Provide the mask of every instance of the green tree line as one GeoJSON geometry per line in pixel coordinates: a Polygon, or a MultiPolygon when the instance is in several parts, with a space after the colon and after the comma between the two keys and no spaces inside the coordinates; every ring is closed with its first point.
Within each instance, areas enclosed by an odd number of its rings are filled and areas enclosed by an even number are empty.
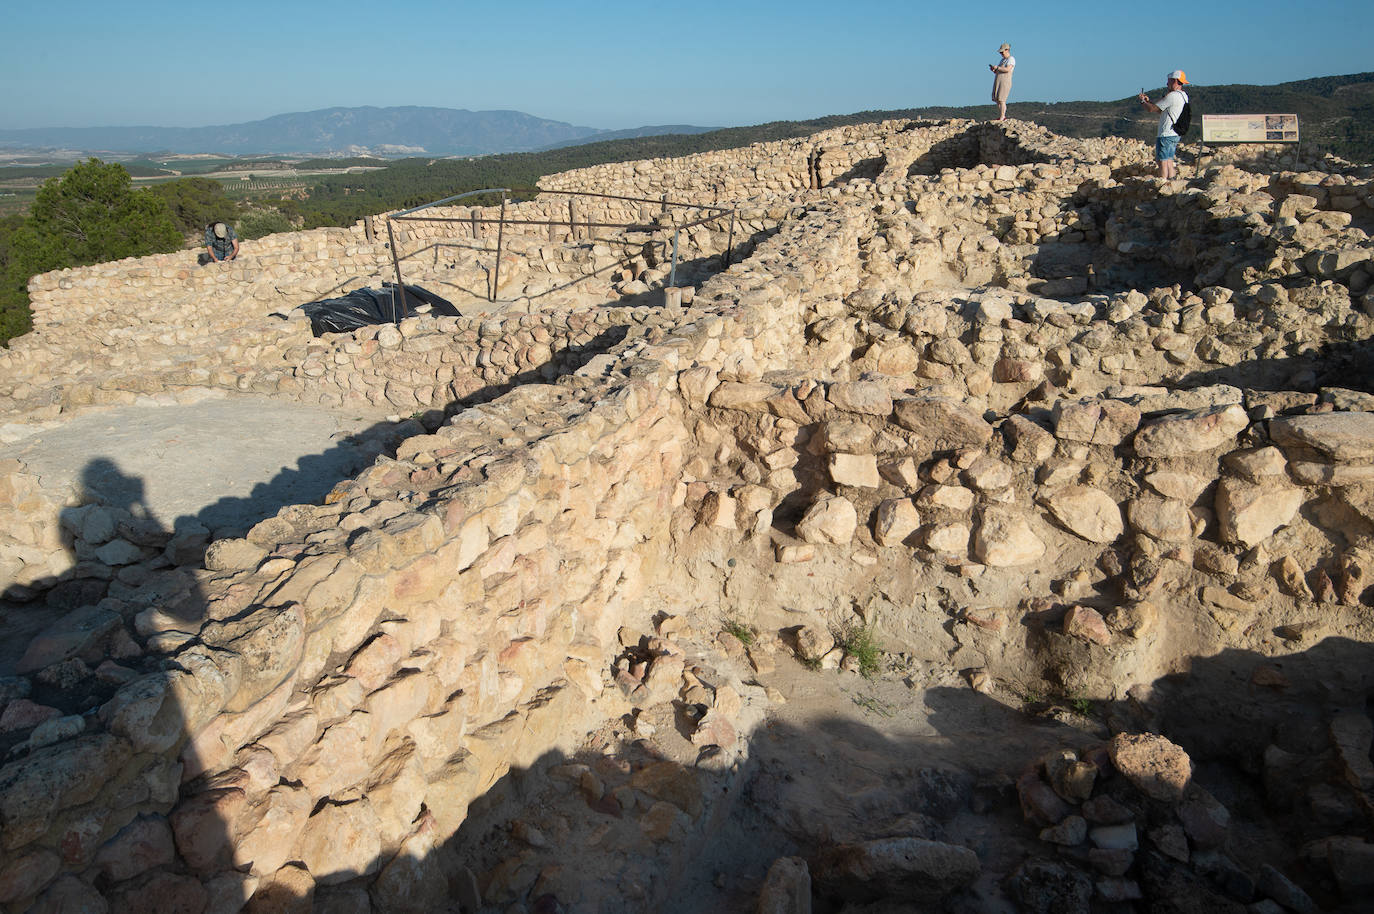
{"type": "Polygon", "coordinates": [[[206,178],[186,178],[135,190],[130,174],[122,165],[91,158],[42,183],[28,214],[0,218],[0,344],[32,328],[27,285],[31,277],[42,272],[200,246],[206,225],[219,220],[235,224],[240,237],[250,239],[293,229],[294,204],[283,201],[281,206],[244,206],[226,197],[222,183],[206,178]]]}

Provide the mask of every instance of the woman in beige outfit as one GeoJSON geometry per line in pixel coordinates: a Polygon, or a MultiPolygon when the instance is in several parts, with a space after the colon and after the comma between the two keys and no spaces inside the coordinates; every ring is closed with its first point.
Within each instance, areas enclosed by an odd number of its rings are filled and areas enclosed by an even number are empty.
{"type": "Polygon", "coordinates": [[[998,50],[1002,60],[998,63],[990,65],[990,69],[995,75],[992,93],[992,101],[998,104],[999,112],[998,122],[1005,120],[1006,112],[1006,104],[1012,83],[1012,72],[1015,66],[1015,58],[1011,56],[1009,44],[1003,43],[998,50]]]}

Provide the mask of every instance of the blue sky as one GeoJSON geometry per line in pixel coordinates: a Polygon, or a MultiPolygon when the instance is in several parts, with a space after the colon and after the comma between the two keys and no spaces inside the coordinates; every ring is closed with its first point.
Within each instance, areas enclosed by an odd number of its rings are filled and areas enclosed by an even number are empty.
{"type": "Polygon", "coordinates": [[[818,3],[811,0],[555,3],[531,0],[484,2],[305,0],[130,4],[58,0],[9,4],[0,16],[10,39],[0,60],[0,128],[71,126],[204,126],[252,121],[276,114],[340,106],[422,105],[474,109],[509,109],[586,126],[614,129],[655,124],[738,125],[877,109],[985,103],[998,43],[1009,41],[1018,62],[1011,101],[1107,100],[1162,85],[1165,72],[1181,66],[1196,84],[1267,83],[1373,70],[1374,4],[1368,0],[1178,4],[1173,19],[1160,15],[1166,4],[982,2],[940,3],[876,0],[818,3]]]}

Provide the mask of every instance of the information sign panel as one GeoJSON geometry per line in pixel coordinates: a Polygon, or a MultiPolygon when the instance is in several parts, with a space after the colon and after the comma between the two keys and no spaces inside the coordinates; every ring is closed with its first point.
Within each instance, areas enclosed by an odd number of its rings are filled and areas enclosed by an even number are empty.
{"type": "Polygon", "coordinates": [[[1202,118],[1203,142],[1225,142],[1248,143],[1276,142],[1295,143],[1300,140],[1297,114],[1238,114],[1218,115],[1204,114],[1202,118]]]}

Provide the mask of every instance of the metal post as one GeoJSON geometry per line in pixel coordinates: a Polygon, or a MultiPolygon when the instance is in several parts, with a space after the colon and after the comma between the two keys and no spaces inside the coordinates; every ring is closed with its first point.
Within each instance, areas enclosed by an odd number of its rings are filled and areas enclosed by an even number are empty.
{"type": "Polygon", "coordinates": [[[388,236],[397,280],[397,284],[392,295],[392,323],[397,322],[396,309],[396,301],[397,293],[401,294],[402,310],[405,308],[403,291],[404,287],[397,249],[392,220],[388,216],[387,221],[388,236]]]}
{"type": "Polygon", "coordinates": [[[676,269],[678,261],[679,239],[680,229],[675,227],[672,252],[669,285],[676,288],[676,269]]]}
{"type": "Polygon", "coordinates": [[[574,201],[572,197],[568,198],[568,220],[570,233],[569,240],[575,242],[577,238],[575,223],[575,218],[574,201]]]}
{"type": "Polygon", "coordinates": [[[722,268],[728,268],[731,264],[731,258],[733,246],[733,236],[735,225],[735,211],[732,207],[730,214],[730,223],[726,250],[724,255],[722,268]]]}
{"type": "Polygon", "coordinates": [[[498,242],[496,252],[496,262],[491,291],[489,300],[494,303],[496,299],[497,290],[499,285],[499,280],[503,243],[504,227],[507,198],[503,193],[500,212],[500,219],[498,227],[498,242]]]}

